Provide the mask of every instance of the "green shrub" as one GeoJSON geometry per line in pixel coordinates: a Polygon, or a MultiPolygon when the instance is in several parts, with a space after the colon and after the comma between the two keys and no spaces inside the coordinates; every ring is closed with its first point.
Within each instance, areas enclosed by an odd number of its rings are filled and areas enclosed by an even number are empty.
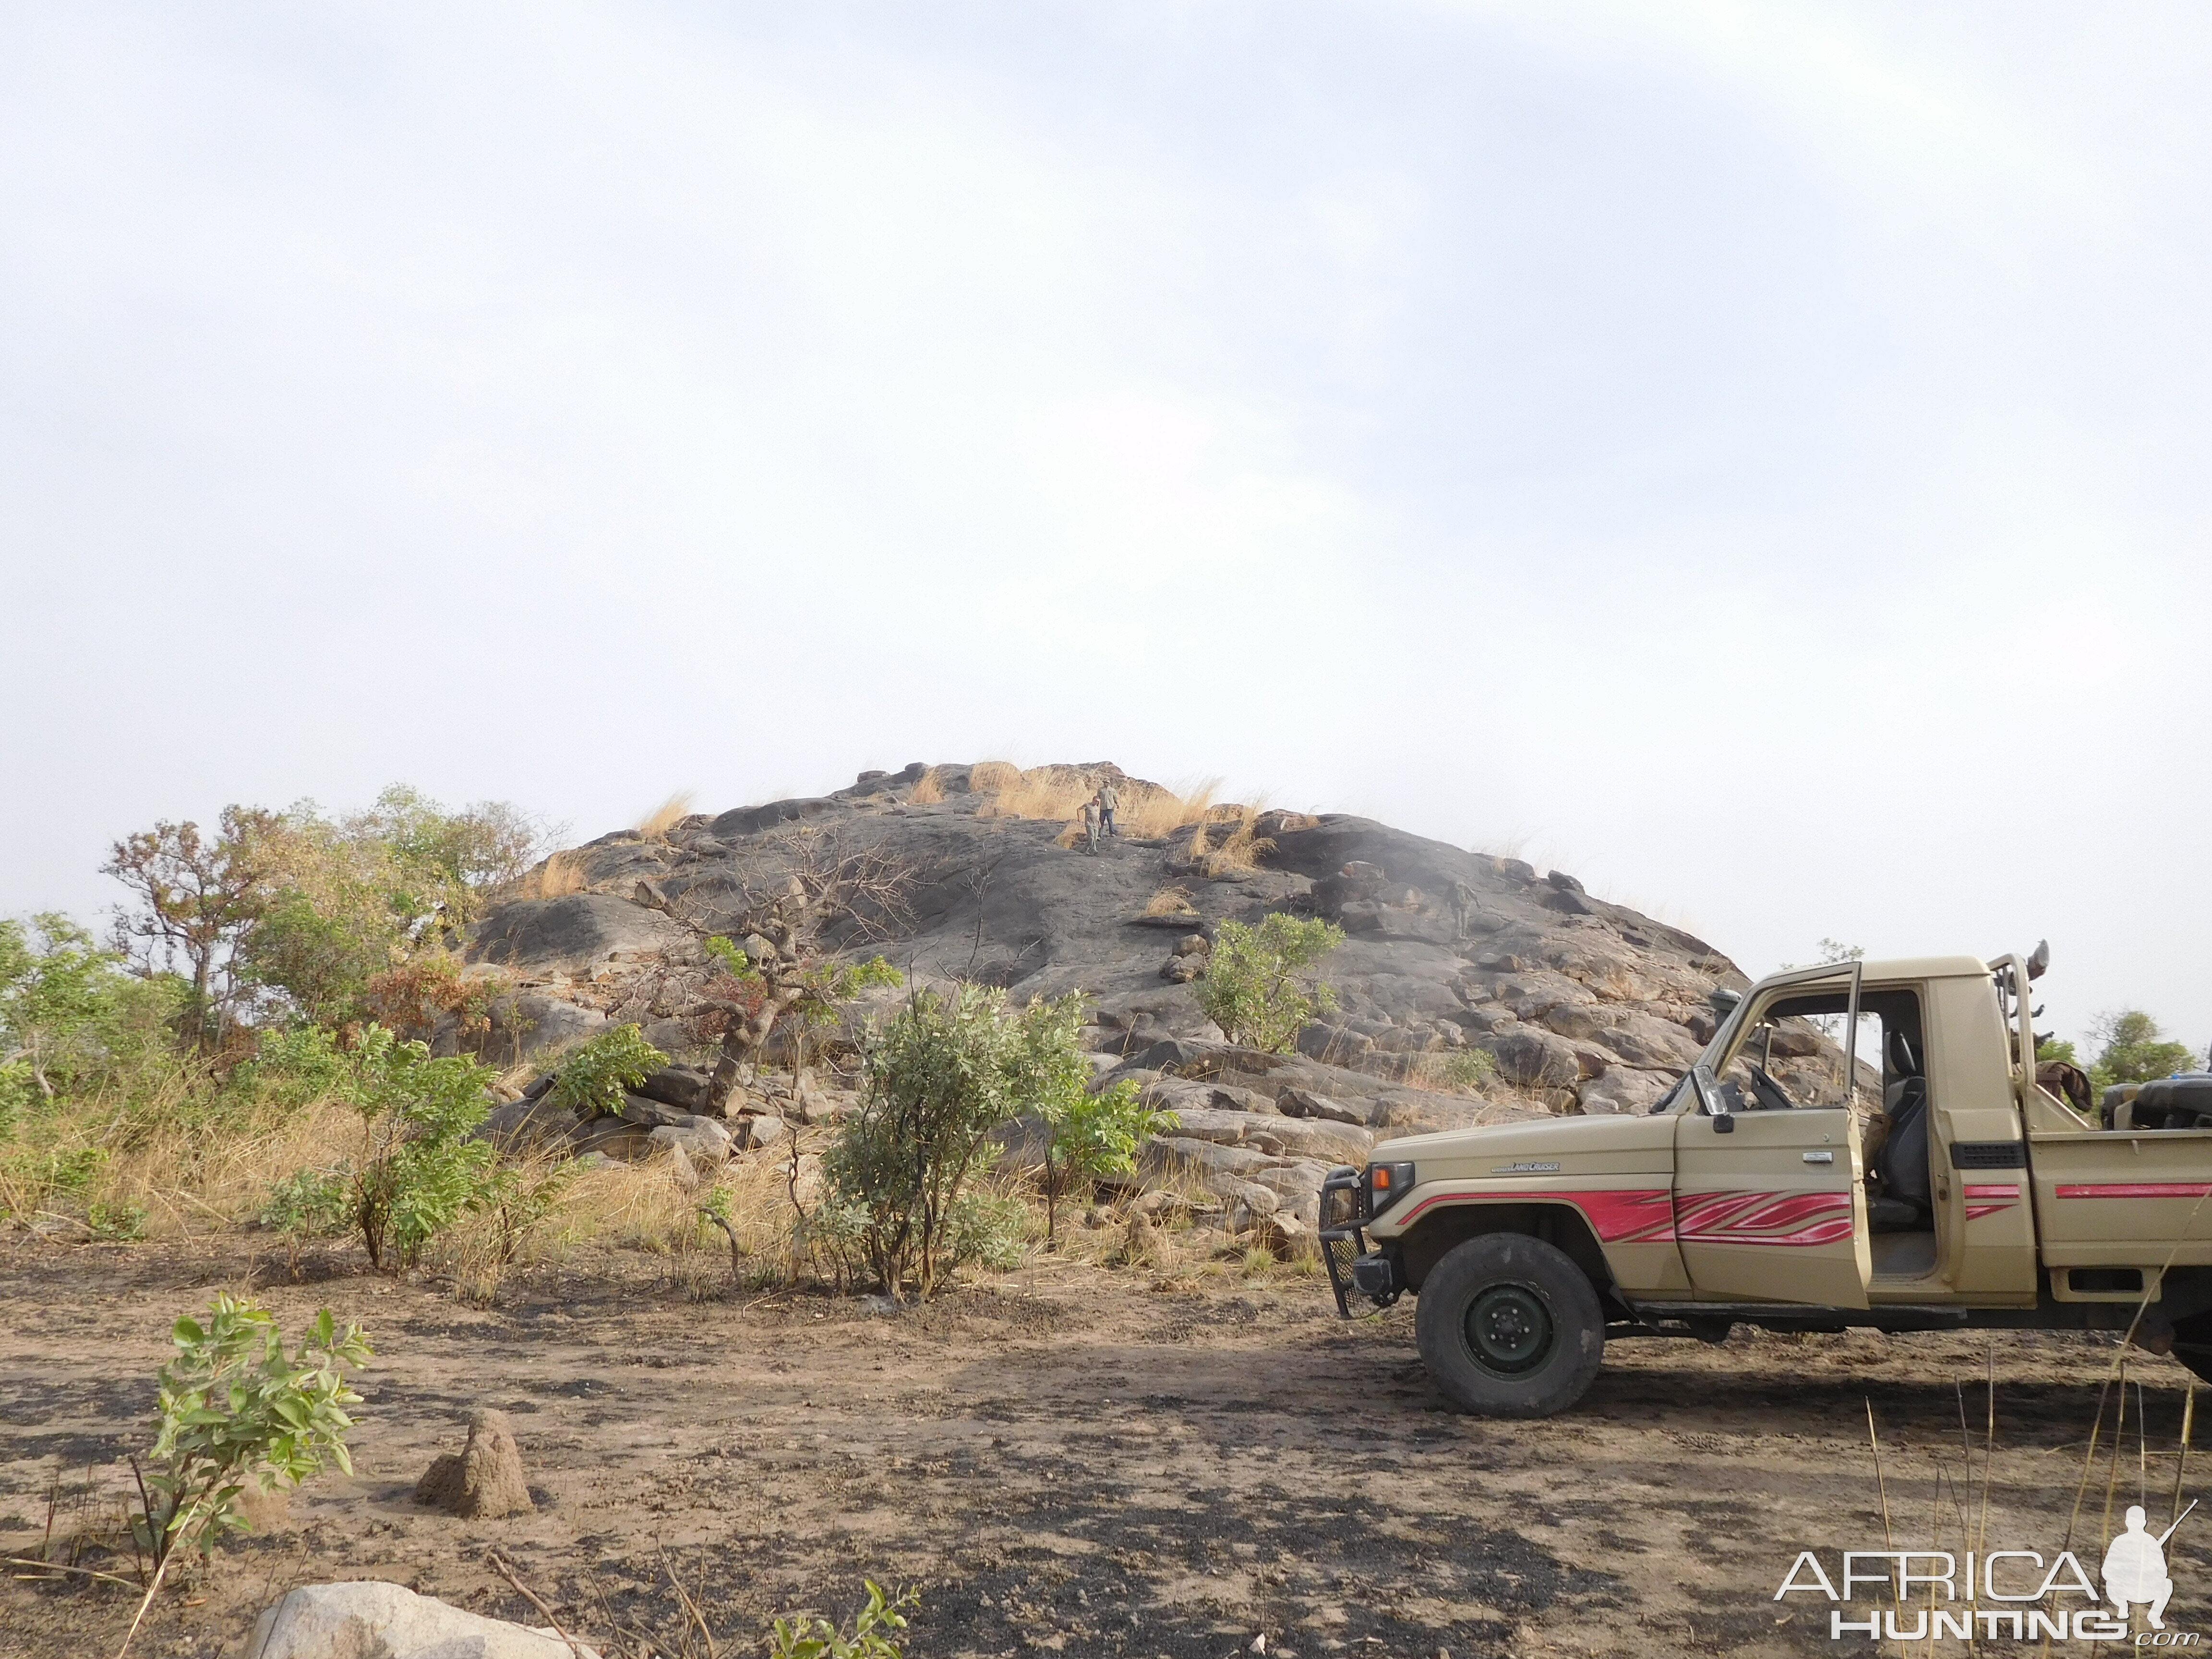
{"type": "Polygon", "coordinates": [[[374,1266],[403,1267],[414,1262],[425,1243],[491,1196],[494,1149],[468,1136],[489,1115],[489,1069],[461,1056],[433,1059],[422,1042],[402,1042],[381,1026],[369,1025],[344,1057],[346,1074],[335,1091],[361,1117],[365,1133],[362,1154],[347,1172],[354,1218],[374,1266]]]}
{"type": "Polygon", "coordinates": [[[1019,1029],[997,991],[963,984],[949,997],[921,991],[869,1039],[863,1052],[866,1081],[860,1108],[842,1126],[824,1164],[835,1195],[865,1212],[860,1247],[870,1268],[884,1288],[896,1292],[910,1284],[926,1298],[953,1261],[952,1213],[966,1184],[988,1151],[988,1133],[1013,1115],[1019,1029]]]}
{"type": "Polygon", "coordinates": [[[1203,976],[1194,985],[1200,1006],[1232,1042],[1270,1052],[1284,1052],[1314,1014],[1335,1007],[1334,990],[1313,979],[1308,969],[1345,940],[1343,930],[1322,920],[1303,921],[1279,912],[1267,915],[1256,928],[1234,921],[1222,922],[1203,976]]]}
{"type": "Polygon", "coordinates": [[[1136,1151],[1146,1135],[1170,1130],[1177,1122],[1172,1113],[1156,1111],[1143,1103],[1134,1085],[1125,1079],[1098,1093],[1091,1092],[1092,1074],[1079,1035],[1084,1021],[1084,999],[1076,994],[1055,1001],[1035,1000],[1019,1015],[1011,1105],[1017,1113],[1038,1116],[1046,1133],[1047,1244],[1055,1240],[1058,1199],[1075,1182],[1134,1171],[1136,1151]]]}
{"type": "Polygon", "coordinates": [[[336,1236],[354,1225],[351,1179],[343,1167],[333,1170],[304,1168],[270,1185],[255,1219],[259,1225],[297,1239],[336,1236]]]}
{"type": "Polygon", "coordinates": [[[1452,1088],[1466,1091],[1480,1091],[1497,1079],[1498,1071],[1494,1058],[1489,1052],[1478,1048],[1464,1048],[1445,1054],[1438,1069],[1444,1081],[1452,1088]]]}
{"type": "Polygon", "coordinates": [[[873,1581],[865,1581],[869,1600],[854,1618],[852,1634],[847,1638],[831,1620],[812,1616],[781,1617],[775,1620],[769,1647],[770,1659],[902,1659],[902,1648],[886,1633],[903,1631],[908,1623],[904,1614],[920,1607],[920,1590],[909,1588],[890,1600],[873,1581]]]}
{"type": "Polygon", "coordinates": [[[104,1242],[131,1242],[143,1237],[148,1212],[143,1206],[124,1203],[106,1203],[96,1201],[87,1206],[86,1219],[93,1237],[104,1242]]]}
{"type": "Polygon", "coordinates": [[[351,1063],[332,1033],[317,1026],[303,1024],[265,1031],[253,1055],[234,1069],[229,1085],[232,1094],[245,1109],[270,1105],[285,1115],[338,1091],[352,1079],[351,1063]]]}
{"type": "Polygon", "coordinates": [[[344,1408],[359,1401],[344,1381],[344,1369],[360,1365],[372,1352],[357,1324],[338,1330],[327,1308],[289,1357],[273,1315],[249,1302],[219,1294],[206,1322],[180,1317],[172,1331],[177,1354],[159,1373],[155,1435],[143,1477],[147,1503],[132,1519],[133,1533],[158,1567],[154,1589],[173,1550],[182,1546],[209,1553],[224,1533],[246,1529],[238,1501],[245,1492],[296,1484],[330,1463],[352,1473],[343,1437],[353,1425],[344,1408]]]}
{"type": "MultiPolygon", "coordinates": [[[[489,1219],[493,1260],[502,1267],[515,1261],[530,1239],[544,1224],[579,1172],[574,1162],[532,1162],[501,1167],[492,1171],[477,1203],[489,1219]]],[[[715,1190],[726,1208],[727,1194],[718,1187],[715,1190]]]]}
{"type": "Polygon", "coordinates": [[[1002,1272],[1020,1266],[1029,1242],[1030,1211],[1020,1197],[971,1190],[963,1192],[952,1205],[948,1217],[949,1261],[953,1267],[973,1261],[1002,1272]]]}
{"type": "Polygon", "coordinates": [[[644,1039],[637,1024],[625,1024],[586,1040],[563,1056],[551,1094],[553,1103],[598,1115],[617,1115],[623,1107],[623,1095],[668,1063],[668,1057],[644,1039]]]}

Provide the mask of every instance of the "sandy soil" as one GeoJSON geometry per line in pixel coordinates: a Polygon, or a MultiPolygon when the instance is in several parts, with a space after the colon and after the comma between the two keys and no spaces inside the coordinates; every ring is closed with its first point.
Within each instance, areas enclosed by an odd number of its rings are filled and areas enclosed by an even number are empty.
{"type": "MultiPolygon", "coordinates": [[[[1979,1448],[1984,1368],[1994,1353],[1998,1422],[1990,1502],[1991,1541],[2052,1551],[2067,1527],[2111,1340],[2039,1335],[1810,1338],[1615,1344],[1589,1401],[1570,1417],[1522,1425],[1467,1419],[1442,1408],[1417,1362],[1409,1304],[1376,1320],[1339,1322],[1318,1279],[1048,1267],[960,1291],[922,1312],[871,1313],[861,1304],[805,1295],[691,1300],[664,1263],[633,1255],[511,1285],[508,1304],[479,1312],[426,1287],[353,1275],[258,1290],[294,1327],[322,1304],[368,1326],[379,1354],[364,1377],[356,1477],[315,1480],[265,1533],[232,1547],[160,1604],[134,1653],[225,1653],[258,1609],[292,1583],[384,1577],[490,1614],[542,1622],[483,1559],[495,1545],[569,1627],[592,1640],[626,1627],[675,1656],[688,1638],[664,1561],[691,1585],[726,1653],[755,1653],[775,1612],[851,1609],[864,1577],[922,1589],[912,1655],[1230,1656],[1264,1632],[1270,1653],[1417,1656],[1833,1653],[1825,1601],[1771,1599],[1799,1549],[1880,1548],[1885,1522],[1867,1440],[1866,1401],[1881,1424],[1890,1526],[1898,1542],[1956,1541],[1982,1476],[1961,1491],[1960,1395],[1979,1448]],[[540,1510],[504,1522],[463,1522],[416,1508],[411,1484],[478,1405],[512,1412],[540,1510]]],[[[251,1272],[234,1241],[191,1247],[8,1246],[0,1255],[0,1552],[35,1553],[58,1480],[63,1528],[120,1499],[117,1458],[142,1442],[168,1322],[251,1272]]],[[[0,1594],[0,1655],[113,1656],[134,1598],[101,1584],[34,1583],[13,1568],[0,1594]]],[[[2109,1477],[2164,1524],[2185,1372],[2146,1355],[2134,1360],[2152,1433],[2112,1472],[2100,1452],[2081,1526],[2093,1571],[2109,1477]]],[[[2212,1622],[2212,1522],[2189,1522],[2172,1544],[2177,1628],[2212,1622]]]]}

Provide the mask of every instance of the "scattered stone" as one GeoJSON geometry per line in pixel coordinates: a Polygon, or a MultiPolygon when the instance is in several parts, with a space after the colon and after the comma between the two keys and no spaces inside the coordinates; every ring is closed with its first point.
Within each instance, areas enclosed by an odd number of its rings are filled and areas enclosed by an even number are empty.
{"type": "Polygon", "coordinates": [[[791,1138],[792,1132],[781,1118],[764,1114],[747,1114],[734,1121],[731,1126],[738,1148],[746,1151],[767,1150],[780,1147],[791,1138]]]}
{"type": "Polygon", "coordinates": [[[623,1105],[617,1115],[623,1121],[649,1130],[664,1127],[684,1127],[695,1121],[696,1114],[639,1094],[625,1093],[623,1105]]]}
{"type": "Polygon", "coordinates": [[[600,1659],[595,1650],[563,1640],[549,1628],[529,1627],[477,1615],[387,1582],[358,1581],[296,1587],[258,1617],[237,1659],[600,1659]]]}
{"type": "Polygon", "coordinates": [[[1209,954],[1212,947],[1210,940],[1202,933],[1194,933],[1188,934],[1179,940],[1173,953],[1178,957],[1204,956],[1209,954]]]}
{"type": "Polygon", "coordinates": [[[1572,1045],[1549,1031],[1516,1026],[1492,1035],[1484,1044],[1495,1058],[1500,1073],[1508,1081],[1527,1087],[1559,1087],[1571,1085],[1582,1076],[1581,1066],[1572,1045]]]}
{"type": "Polygon", "coordinates": [[[525,1479],[519,1449],[507,1414],[497,1410],[481,1410],[471,1414],[466,1443],[459,1455],[439,1455],[419,1480],[414,1494],[415,1501],[464,1518],[492,1518],[534,1510],[525,1479]]]}
{"type": "Polygon", "coordinates": [[[678,1064],[649,1073],[636,1087],[636,1095],[694,1114],[706,1112],[713,1073],[705,1067],[678,1064]]]}
{"type": "Polygon", "coordinates": [[[647,1138],[654,1144],[677,1149],[692,1164],[716,1164],[726,1160],[733,1149],[734,1137],[730,1127],[717,1120],[696,1115],[682,1125],[665,1125],[653,1128],[647,1138]]]}
{"type": "Polygon", "coordinates": [[[1284,1115],[1295,1117],[1322,1120],[1364,1127],[1367,1121],[1365,1114],[1358,1109],[1323,1095],[1302,1088],[1285,1086],[1277,1095],[1277,1108],[1284,1115]]]}

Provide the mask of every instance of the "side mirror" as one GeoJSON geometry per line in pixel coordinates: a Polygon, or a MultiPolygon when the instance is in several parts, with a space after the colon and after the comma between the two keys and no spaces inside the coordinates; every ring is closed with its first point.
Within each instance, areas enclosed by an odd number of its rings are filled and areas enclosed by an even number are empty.
{"type": "Polygon", "coordinates": [[[1708,994],[1708,1002],[1718,1019],[1725,1020],[1743,1000],[1743,992],[1723,987],[1716,987],[1708,994]]]}
{"type": "Polygon", "coordinates": [[[1713,1132],[1717,1134],[1732,1133],[1735,1127],[1734,1119],[1713,1076],[1702,1064],[1692,1067],[1689,1076],[1690,1084],[1696,1092],[1700,1106],[1713,1122],[1713,1132]]]}
{"type": "Polygon", "coordinates": [[[2027,959],[2027,975],[2031,981],[2039,979],[2046,971],[2050,963],[2050,950],[2048,940],[2039,940],[2035,949],[2027,959]]]}

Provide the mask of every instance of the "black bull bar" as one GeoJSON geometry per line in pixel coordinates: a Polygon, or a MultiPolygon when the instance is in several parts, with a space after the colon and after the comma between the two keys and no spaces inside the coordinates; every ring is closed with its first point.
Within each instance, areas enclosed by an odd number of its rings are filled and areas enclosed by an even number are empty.
{"type": "Polygon", "coordinates": [[[1387,1255],[1369,1251],[1363,1228],[1368,1218],[1365,1181],[1362,1171],[1349,1166],[1337,1166],[1329,1170],[1321,1189],[1317,1235],[1323,1261],[1340,1317],[1352,1318],[1351,1297],[1357,1294],[1372,1302],[1377,1309],[1387,1308],[1397,1300],[1401,1290],[1395,1264],[1387,1255]]]}

